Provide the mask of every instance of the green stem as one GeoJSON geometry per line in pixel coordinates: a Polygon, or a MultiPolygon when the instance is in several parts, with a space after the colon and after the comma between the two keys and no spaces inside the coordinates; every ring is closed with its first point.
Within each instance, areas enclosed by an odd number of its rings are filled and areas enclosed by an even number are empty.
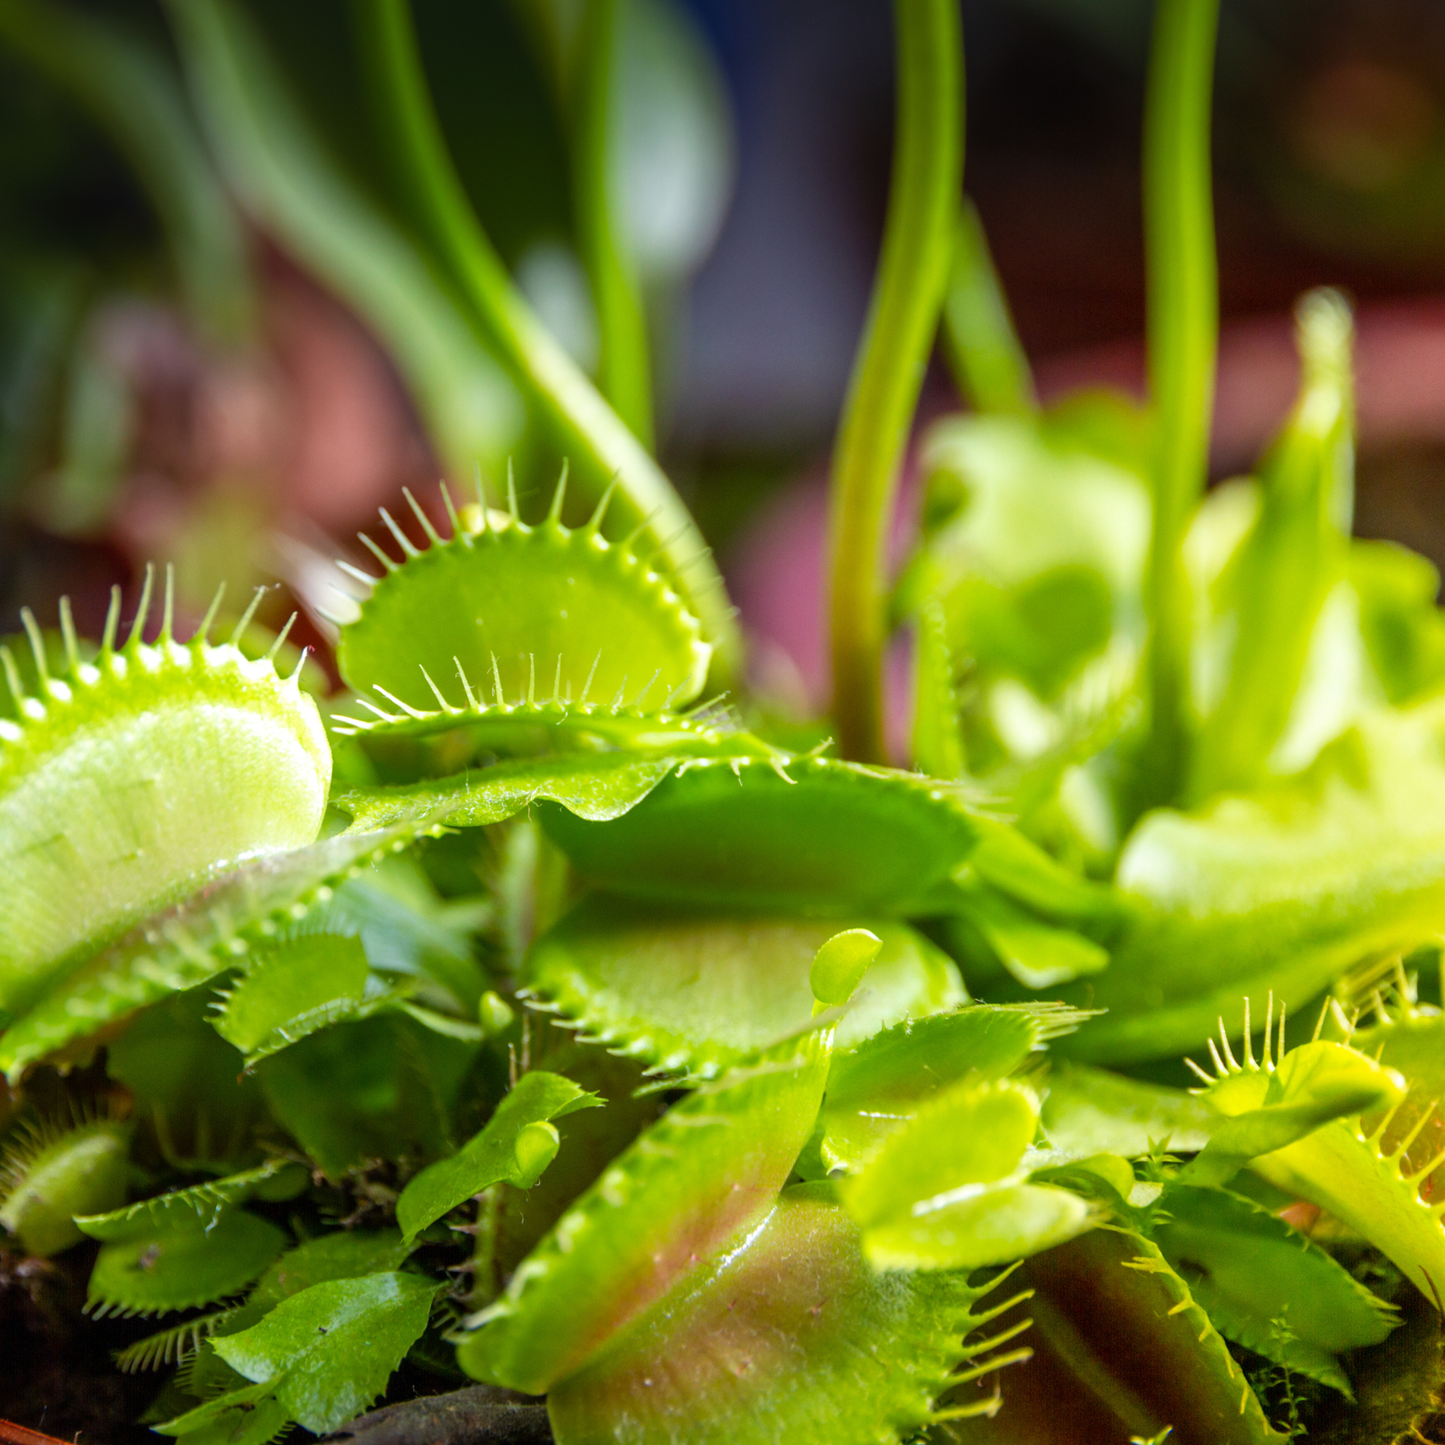
{"type": "Polygon", "coordinates": [[[975,410],[982,413],[1027,415],[1037,411],[1038,404],[1028,359],[1015,331],[1007,300],[995,268],[981,221],[972,202],[965,197],[958,219],[953,261],[945,300],[942,337],[944,354],[961,393],[975,410]]]}
{"type": "Polygon", "coordinates": [[[480,1309],[493,1302],[497,1296],[496,1261],[498,1236],[505,1185],[494,1185],[485,1189],[477,1198],[477,1209],[473,1240],[473,1266],[472,1287],[467,1301],[468,1309],[480,1309]]]}
{"type": "Polygon", "coordinates": [[[1149,649],[1152,795],[1161,802],[1177,796],[1187,769],[1190,599],[1182,552],[1183,537],[1206,481],[1217,340],[1218,312],[1210,169],[1211,92],[1219,0],[1158,0],[1149,79],[1144,142],[1144,198],[1148,276],[1149,378],[1154,417],[1154,512],[1147,587],[1151,632],[1149,649]]]}
{"type": "Polygon", "coordinates": [[[738,645],[736,624],[720,577],[693,519],[656,462],[525,303],[477,220],[447,150],[429,94],[406,0],[363,0],[356,8],[359,37],[369,66],[377,114],[396,152],[397,171],[415,218],[456,277],[476,315],[523,388],[532,397],[571,462],[572,476],[598,494],[614,480],[625,508],[658,539],[658,557],[720,651],[721,671],[736,666],[738,645]]]}
{"type": "Polygon", "coordinates": [[[844,756],[875,761],[885,757],[882,674],[886,639],[884,568],[899,466],[936,331],[952,255],[962,167],[962,63],[957,0],[895,0],[898,102],[891,192],[878,276],[839,431],[832,482],[831,635],[835,714],[839,744],[844,756]]]}
{"type": "Polygon", "coordinates": [[[598,383],[603,394],[636,437],[651,450],[653,446],[652,388],[646,311],[637,277],[615,218],[611,160],[618,72],[618,0],[589,0],[582,34],[574,168],[576,207],[580,241],[597,311],[600,341],[598,383]]]}

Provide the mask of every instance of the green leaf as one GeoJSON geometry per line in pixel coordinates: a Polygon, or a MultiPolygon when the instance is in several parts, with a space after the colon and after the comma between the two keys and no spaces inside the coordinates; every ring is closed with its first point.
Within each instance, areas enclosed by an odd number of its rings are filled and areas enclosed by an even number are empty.
{"type": "Polygon", "coordinates": [[[360,939],[368,963],[374,971],[415,979],[421,998],[473,1016],[487,981],[473,957],[471,936],[476,924],[466,912],[441,900],[412,854],[402,854],[348,882],[281,936],[297,938],[313,933],[353,935],[360,939]]]}
{"type": "Polygon", "coordinates": [[[971,199],[964,198],[955,232],[954,258],[944,304],[941,344],[955,382],[974,412],[1030,415],[1038,406],[1027,356],[1014,328],[1007,300],[995,268],[981,220],[971,199]]]}
{"type": "Polygon", "coordinates": [[[1374,669],[1389,703],[1397,706],[1412,703],[1437,690],[1445,678],[1445,618],[1435,604],[1440,591],[1440,572],[1430,561],[1394,542],[1352,540],[1348,552],[1348,575],[1359,604],[1359,627],[1374,669]]]}
{"type": "Polygon", "coordinates": [[[763,913],[898,916],[928,911],[935,892],[967,856],[978,836],[978,807],[963,786],[810,755],[793,759],[737,757],[683,762],[651,791],[643,804],[609,822],[589,822],[577,808],[539,807],[544,828],[585,875],[612,891],[656,902],[763,913]]]}
{"type": "Polygon", "coordinates": [[[884,1140],[865,1168],[847,1181],[841,1197],[852,1215],[864,1228],[911,1208],[913,1204],[970,1184],[993,1182],[1012,1173],[1036,1133],[1038,1104],[1029,1090],[1013,1081],[968,1081],[944,1090],[924,1102],[907,1125],[884,1140]],[[952,1147],[940,1149],[943,1136],[953,1139],[952,1147]]]}
{"type": "Polygon", "coordinates": [[[348,684],[359,691],[375,690],[406,708],[473,707],[490,691],[495,705],[543,696],[559,702],[594,696],[638,709],[648,700],[655,710],[690,701],[701,691],[711,653],[697,621],[663,579],[624,544],[609,544],[599,532],[600,514],[584,528],[569,530],[554,516],[531,528],[513,516],[503,528],[492,527],[482,511],[483,530],[475,532],[455,522],[452,536],[444,542],[433,532],[428,549],[386,567],[354,621],[343,627],[337,649],[337,664],[348,684]]]}
{"type": "Polygon", "coordinates": [[[1050,1185],[1015,1183],[998,1186],[945,1203],[933,1204],[919,1212],[894,1216],[863,1230],[863,1249],[871,1264],[878,1270],[967,1270],[1032,1255],[1072,1239],[1094,1225],[1088,1202],[1068,1190],[1050,1185]]]}
{"type": "Polygon", "coordinates": [[[515,1272],[503,1298],[468,1323],[481,1327],[460,1342],[457,1360],[470,1375],[530,1393],[542,1393],[580,1366],[715,1249],[765,1219],[814,1125],[827,1071],[828,1037],[812,1033],[691,1093],[609,1165],[515,1272]]]}
{"type": "MultiPolygon", "coordinates": [[[[951,418],[930,431],[925,457],[934,521],[899,586],[898,607],[911,615],[932,599],[944,608],[949,646],[956,657],[972,659],[983,681],[1002,675],[1022,678],[1037,695],[1050,697],[1088,657],[1102,650],[1112,633],[1140,639],[1143,621],[1140,594],[1150,523],[1149,493],[1136,471],[1081,440],[1083,433],[1066,419],[991,416],[951,418]]],[[[1118,417],[1096,401],[1093,406],[1108,430],[1118,430],[1118,417]]]]}
{"type": "Polygon", "coordinates": [[[405,1354],[425,1330],[439,1286],[423,1276],[391,1272],[319,1283],[282,1301],[258,1325],[215,1342],[216,1353],[243,1376],[257,1382],[274,1382],[276,1395],[297,1422],[315,1434],[327,1433],[366,1409],[380,1393],[405,1354]]]}
{"type": "MultiPolygon", "coordinates": [[[[251,1197],[265,1187],[288,1189],[298,1183],[304,1186],[307,1177],[303,1167],[277,1158],[248,1171],[156,1196],[108,1213],[76,1217],[76,1224],[90,1237],[107,1243],[195,1229],[209,1231],[225,1211],[251,1197]]],[[[284,1193],[272,1197],[289,1197],[284,1193]]]]}
{"type": "Polygon", "coordinates": [[[1222,798],[1194,815],[1159,809],[1142,820],[1122,853],[1115,878],[1128,919],[1104,974],[1063,991],[1065,997],[1110,1011],[1066,1045],[1071,1056],[1090,1061],[1125,1062],[1181,1053],[1248,995],[1255,1017],[1263,1017],[1270,992],[1290,1008],[1304,1004],[1360,958],[1409,950],[1445,926],[1445,704],[1435,701],[1401,712],[1374,711],[1329,747],[1301,775],[1243,796],[1222,798]]]}
{"type": "Polygon", "coordinates": [[[506,1181],[528,1189],[542,1172],[529,1168],[527,1156],[538,1146],[530,1139],[524,1144],[528,1128],[583,1108],[600,1106],[604,1102],[569,1080],[549,1072],[527,1072],[501,1101],[488,1124],[453,1156],[430,1165],[409,1182],[397,1201],[396,1217],[407,1241],[461,1203],[494,1184],[506,1181]]]}
{"type": "Polygon", "coordinates": [[[1445,1278],[1445,1230],[1441,1223],[1441,1205],[1422,1192],[1423,1179],[1405,1157],[1399,1142],[1387,1146],[1383,1139],[1392,1117],[1387,1113],[1383,1123],[1366,1135],[1355,1120],[1335,1120],[1291,1146],[1252,1161],[1250,1168],[1282,1191],[1320,1206],[1387,1256],[1423,1292],[1433,1298],[1434,1282],[1445,1278]]]}
{"type": "Polygon", "coordinates": [[[810,966],[809,977],[810,991],[819,1004],[839,1006],[847,1003],[881,952],[882,940],[868,929],[856,928],[835,933],[819,948],[810,966]]]}
{"type": "Polygon", "coordinates": [[[1228,669],[1217,699],[1194,744],[1192,793],[1196,797],[1249,787],[1267,773],[1271,754],[1292,720],[1312,638],[1328,593],[1342,574],[1353,496],[1353,393],[1350,358],[1353,330],[1348,306],[1337,293],[1318,291],[1306,295],[1297,308],[1298,341],[1303,372],[1299,399],[1263,468],[1260,513],[1232,562],[1224,584],[1229,596],[1222,623],[1233,639],[1228,669]]]}
{"type": "Polygon", "coordinates": [[[88,1281],[87,1310],[94,1314],[146,1315],[201,1306],[236,1293],[255,1280],[285,1247],[285,1234],[270,1222],[239,1210],[223,1210],[207,1228],[169,1226],[102,1245],[88,1281]]]}
{"type": "Polygon", "coordinates": [[[185,1438],[187,1445],[266,1445],[291,1422],[287,1407],[274,1394],[277,1381],[268,1380],[239,1388],[212,1399],[181,1415],[152,1427],[158,1434],[185,1438]]]}
{"type": "Polygon", "coordinates": [[[461,1080],[477,1054],[478,1042],[444,1037],[404,1016],[387,1014],[337,1025],[261,1061],[256,1067],[270,1110],[328,1178],[337,1179],[369,1159],[436,1158],[452,1149],[451,1116],[461,1080]]]}
{"type": "Polygon", "coordinates": [[[829,1445],[886,1445],[928,1423],[934,1399],[964,1358],[978,1374],[990,1374],[1016,1356],[975,1359],[995,1342],[966,1347],[963,1337],[993,1313],[972,1308],[998,1281],[970,1289],[963,1274],[879,1275],[863,1258],[856,1229],[825,1183],[790,1187],[764,1221],[735,1246],[712,1254],[586,1365],[548,1391],[549,1416],[559,1445],[611,1439],[631,1445],[665,1445],[685,1430],[689,1445],[764,1445],[783,1440],[827,1441],[829,1445]]]}
{"type": "Polygon", "coordinates": [[[912,747],[915,766],[922,772],[931,776],[951,780],[965,776],[965,764],[954,681],[953,661],[946,634],[946,623],[942,608],[936,601],[930,601],[923,607],[916,626],[915,697],[912,747]]]}
{"type": "Polygon", "coordinates": [[[319,1235],[288,1250],[270,1265],[255,1284],[248,1298],[248,1305],[268,1310],[286,1299],[321,1282],[353,1278],[397,1269],[410,1251],[396,1230],[387,1229],[377,1231],[347,1230],[319,1235]]]}
{"type": "Polygon", "coordinates": [[[981,821],[979,842],[968,858],[968,868],[994,890],[1056,922],[1110,926],[1119,919],[1120,907],[1112,889],[1083,877],[1060,862],[1016,828],[990,820],[981,821]]]}
{"type": "Polygon", "coordinates": [[[1139,1159],[1161,1149],[1194,1154],[1205,1147],[1221,1117],[1208,1102],[1186,1091],[1140,1081],[1097,1069],[1060,1063],[1048,1074],[1040,1119],[1054,1154],[1083,1158],[1101,1152],[1139,1159]]]}
{"type": "Polygon", "coordinates": [[[252,1129],[264,1119],[265,1107],[257,1080],[242,1073],[244,1062],[240,1053],[218,1036],[208,1020],[216,999],[213,985],[204,985],[175,995],[142,1011],[107,1048],[107,1072],[131,1091],[136,1115],[154,1136],[163,1158],[175,1168],[225,1172],[255,1161],[252,1129]]]}
{"type": "Polygon", "coordinates": [[[960,921],[978,932],[996,958],[1019,983],[1031,990],[1045,990],[1084,976],[1096,974],[1110,965],[1109,951],[1097,942],[1069,928],[1055,926],[1040,920],[991,888],[975,883],[958,883],[960,921]]]}
{"type": "Polygon", "coordinates": [[[483,826],[503,821],[543,800],[558,804],[570,814],[591,820],[608,820],[622,816],[655,789],[678,765],[676,757],[616,752],[567,754],[501,762],[490,767],[442,779],[401,786],[348,789],[339,793],[334,801],[354,816],[356,828],[365,830],[402,823],[418,826],[483,826]]]}
{"type": "Polygon", "coordinates": [[[1190,1283],[1191,1291],[1224,1335],[1274,1361],[1349,1394],[1349,1382],[1332,1356],[1384,1340],[1396,1323],[1394,1310],[1374,1296],[1325,1251],[1282,1220],[1245,1198],[1217,1189],[1200,1189],[1181,1184],[1168,1187],[1161,1201],[1161,1219],[1151,1236],[1174,1268],[1190,1283]]]}
{"type": "MultiPolygon", "coordinates": [[[[835,924],[813,920],[696,915],[594,894],[585,899],[533,945],[524,964],[520,982],[548,1008],[581,1025],[586,1035],[666,1071],[681,1069],[706,1078],[808,1025],[812,1012],[810,969],[816,953],[837,931],[835,924]]],[[[858,998],[837,1026],[838,1047],[846,1048],[899,1019],[948,1009],[966,998],[954,964],[906,924],[868,920],[865,927],[883,941],[882,954],[864,978],[858,998]]]]}
{"type": "Polygon", "coordinates": [[[822,1156],[828,1167],[854,1167],[872,1154],[885,1137],[915,1115],[921,1104],[938,1090],[968,1078],[980,1080],[1006,1077],[1048,1041],[1069,1032],[1086,1016],[1060,1005],[976,1005],[919,1019],[908,1019],[882,1030],[834,1059],[824,1106],[822,1156]]]}
{"type": "Polygon", "coordinates": [[[366,990],[369,963],[359,939],[333,934],[308,934],[283,944],[257,957],[224,999],[214,1024],[219,1033],[244,1054],[247,1065],[355,1012],[366,990]]]}

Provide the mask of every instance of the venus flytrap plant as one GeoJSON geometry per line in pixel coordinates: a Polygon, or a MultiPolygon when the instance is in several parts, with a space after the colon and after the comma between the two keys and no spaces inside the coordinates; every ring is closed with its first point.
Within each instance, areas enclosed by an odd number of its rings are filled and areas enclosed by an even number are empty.
{"type": "Polygon", "coordinates": [[[66,1100],[77,1126],[12,1125],[0,1221],[25,1251],[76,1261],[88,1236],[91,1312],[156,1320],[118,1356],[125,1371],[177,1368],[151,1419],[188,1445],[266,1445],[294,1425],[331,1432],[386,1392],[441,1391],[457,1374],[544,1396],[558,1443],[1004,1441],[1123,1438],[1257,1445],[1282,1438],[1245,1374],[1245,1350],[1349,1402],[1362,1349],[1388,1349],[1397,1316],[1330,1252],[1349,1230],[1438,1306],[1442,1276],[1438,1019],[1401,999],[1291,1049],[1271,996],[1296,1006],[1380,954],[1415,948],[1443,926],[1439,623],[1420,564],[1350,541],[1350,322],[1342,300],[1319,292],[1300,306],[1301,394],[1257,480],[1202,498],[1215,326],[1207,161],[1213,0],[1160,0],[1146,131],[1152,406],[1099,396],[1039,407],[975,213],[959,207],[960,45],[950,0],[898,0],[899,138],[884,256],[835,458],[833,640],[841,757],[749,732],[711,687],[735,645],[728,609],[681,504],[646,451],[645,369],[600,191],[611,60],[592,54],[578,165],[593,273],[613,286],[605,404],[521,303],[453,171],[404,3],[376,0],[355,11],[375,127],[390,149],[389,201],[369,212],[311,149],[242,12],[226,0],[174,0],[178,29],[236,187],[397,338],[427,333],[403,358],[438,429],[456,399],[436,349],[485,339],[565,444],[595,513],[572,527],[561,485],[541,519],[443,500],[444,524],[408,496],[417,532],[388,515],[335,650],[348,698],[328,710],[232,643],[174,639],[170,595],[151,643],[145,600],[123,645],[117,602],[98,645],[83,645],[62,608],[59,654],[28,613],[29,677],[3,653],[13,701],[0,723],[0,847],[12,883],[0,908],[0,1063],[20,1091],[66,1100]],[[890,600],[880,573],[893,481],[938,325],[976,416],[946,420],[923,447],[931,475],[920,542],[890,600]],[[883,767],[881,657],[892,621],[917,623],[915,772],[883,767]],[[1113,1071],[1173,1056],[1244,1000],[1241,1064],[1226,1033],[1195,1096],[1113,1071]],[[75,1063],[104,1064],[117,1113],[87,1112],[75,1063]],[[1313,1239],[1279,1213],[1293,1199],[1325,1212],[1313,1239]],[[635,534],[608,534],[610,477],[635,534]],[[371,217],[343,235],[317,227],[317,214],[371,217]]]}

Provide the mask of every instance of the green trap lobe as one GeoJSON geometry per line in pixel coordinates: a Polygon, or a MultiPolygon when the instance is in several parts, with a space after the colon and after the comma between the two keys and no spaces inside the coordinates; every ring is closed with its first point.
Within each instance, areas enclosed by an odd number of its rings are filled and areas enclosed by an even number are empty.
{"type": "Polygon", "coordinates": [[[87,1309],[98,1313],[150,1314],[201,1306],[236,1293],[255,1280],[283,1249],[287,1240],[283,1232],[270,1222],[238,1210],[221,1213],[206,1229],[193,1224],[178,1228],[161,1226],[148,1234],[134,1235],[102,1245],[89,1279],[87,1309]]]}
{"type": "Polygon", "coordinates": [[[571,531],[551,521],[532,529],[516,523],[439,542],[380,577],[356,620],[343,629],[336,653],[342,676],[356,690],[379,688],[412,708],[433,709],[438,699],[427,677],[451,706],[466,707],[471,697],[498,703],[550,698],[607,702],[616,695],[635,705],[645,700],[655,710],[696,697],[703,685],[711,650],[701,639],[699,624],[665,583],[626,549],[609,544],[590,528],[571,531]]]}
{"type": "Polygon", "coordinates": [[[969,1306],[984,1291],[968,1289],[960,1275],[930,1277],[875,1273],[862,1256],[856,1230],[825,1183],[789,1188],[760,1225],[701,1264],[579,1371],[552,1388],[547,1401],[557,1445],[589,1445],[602,1439],[624,1445],[772,1445],[779,1441],[826,1441],[830,1445],[895,1445],[900,1432],[923,1426],[949,1372],[964,1354],[963,1337],[970,1327],[969,1306]]]}
{"type": "Polygon", "coordinates": [[[1337,1365],[1330,1371],[1328,1356],[1383,1341],[1394,1326],[1393,1312],[1361,1285],[1333,1257],[1284,1222],[1253,1202],[1222,1190],[1170,1187],[1163,1206],[1165,1216],[1153,1233],[1157,1245],[1206,1306],[1216,1299],[1220,1307],[1209,1311],[1223,1333],[1270,1357],[1272,1332],[1326,1359],[1279,1361],[1347,1392],[1349,1387],[1337,1365]],[[1275,1321],[1283,1321],[1287,1330],[1274,1330],[1275,1321]]]}
{"type": "MultiPolygon", "coordinates": [[[[1036,1291],[1025,1307],[1034,1324],[1028,1335],[1034,1358],[1015,1368],[1004,1383],[1002,1409],[992,1416],[982,1415],[958,1427],[959,1438],[978,1445],[1057,1445],[1062,1440],[1088,1440],[1091,1445],[1129,1445],[1130,1440],[1155,1440],[1169,1426],[1168,1445],[1265,1445],[1285,1439],[1270,1427],[1242,1371],[1180,1278],[1149,1241],[1119,1231],[1099,1230],[1035,1257],[1024,1264],[1017,1282],[1036,1291]]],[[[963,1394],[965,1403],[982,1403],[989,1391],[983,1382],[963,1394]]]]}
{"type": "Polygon", "coordinates": [[[176,904],[210,879],[256,855],[310,844],[319,830],[330,777],[330,755],[315,705],[294,683],[278,679],[268,661],[248,662],[235,648],[166,642],[103,652],[21,706],[22,721],[0,727],[0,865],[8,882],[0,901],[0,1006],[17,1015],[43,998],[47,988],[146,918],[176,904]]]}
{"type": "Polygon", "coordinates": [[[413,826],[486,826],[506,819],[538,803],[551,803],[579,817],[596,821],[612,820],[627,812],[657,787],[677,765],[678,759],[666,756],[617,752],[608,754],[576,753],[509,761],[443,779],[399,786],[352,789],[339,794],[334,801],[353,815],[357,829],[372,829],[404,823],[413,826]]]}
{"type": "Polygon", "coordinates": [[[482,1327],[459,1344],[458,1362],[472,1376],[529,1393],[541,1393],[583,1365],[608,1339],[664,1296],[675,1283],[730,1239],[744,1235],[766,1217],[814,1125],[826,1075],[829,1039],[814,1033],[780,1048],[748,1069],[738,1070],[688,1096],[614,1161],[515,1272],[505,1296],[476,1322],[482,1327]]]}
{"type": "Polygon", "coordinates": [[[554,807],[539,810],[545,829],[584,874],[613,891],[654,901],[772,913],[901,915],[931,911],[935,892],[968,855],[977,838],[977,808],[959,787],[908,774],[816,757],[786,761],[744,758],[683,763],[633,811],[606,824],[589,824],[554,807]]]}
{"type": "MultiPolygon", "coordinates": [[[[523,967],[522,984],[564,1019],[576,1021],[589,1036],[664,1070],[683,1069],[706,1078],[808,1025],[814,1003],[808,977],[815,954],[836,932],[835,924],[805,919],[698,915],[592,894],[535,944],[523,967]]],[[[881,954],[866,973],[850,1010],[837,1022],[837,1047],[843,1050],[900,1019],[938,1012],[961,1003],[966,997],[953,962],[907,925],[869,920],[867,926],[882,942],[881,954]]]]}
{"type": "Polygon", "coordinates": [[[345,834],[290,851],[267,853],[211,881],[181,903],[153,917],[84,963],[60,986],[0,1035],[0,1067],[14,1080],[30,1063],[136,1009],[210,980],[330,896],[332,887],[360,869],[364,864],[413,836],[411,829],[397,828],[345,834]]]}

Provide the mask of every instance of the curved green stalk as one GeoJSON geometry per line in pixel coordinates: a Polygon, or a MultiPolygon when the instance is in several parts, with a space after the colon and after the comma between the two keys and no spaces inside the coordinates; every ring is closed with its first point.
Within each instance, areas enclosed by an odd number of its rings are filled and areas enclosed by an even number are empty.
{"type": "Polygon", "coordinates": [[[1154,516],[1147,587],[1152,630],[1150,652],[1153,801],[1168,801],[1177,794],[1186,770],[1190,605],[1181,540],[1206,481],[1217,341],[1218,311],[1210,168],[1211,92],[1219,0],[1158,0],[1147,98],[1144,146],[1144,199],[1148,280],[1149,381],[1154,414],[1154,516]]]}
{"type": "Polygon", "coordinates": [[[899,97],[891,193],[877,281],[840,428],[833,470],[831,569],[831,619],[834,707],[841,749],[846,757],[880,761],[884,755],[882,669],[886,637],[884,573],[898,469],[936,329],[952,257],[962,162],[962,64],[957,0],[896,0],[895,13],[899,97]]]}
{"type": "Polygon", "coordinates": [[[254,304],[243,228],[202,147],[174,76],[147,45],[99,18],[70,7],[25,0],[0,0],[0,41],[73,96],[103,128],[134,169],[164,227],[190,315],[217,340],[233,343],[246,339],[254,322],[254,304]]]}
{"type": "Polygon", "coordinates": [[[690,514],[654,460],[525,303],[475,217],[447,149],[427,88],[407,0],[367,0],[356,9],[359,36],[367,62],[377,116],[396,150],[397,173],[415,217],[452,270],[476,314],[569,456],[573,475],[598,493],[615,480],[619,496],[658,540],[658,556],[724,655],[724,668],[736,660],[738,631],[720,577],[690,514]]]}
{"type": "Polygon", "coordinates": [[[944,355],[961,393],[977,412],[998,414],[1031,414],[1039,409],[1027,356],[1015,331],[1007,299],[1000,282],[976,207],[965,197],[958,219],[952,267],[944,303],[942,338],[944,355]]]}
{"type": "Polygon", "coordinates": [[[600,390],[636,437],[650,449],[654,446],[651,377],[646,310],[636,275],[614,215],[611,156],[619,62],[618,0],[589,0],[582,34],[574,164],[578,234],[597,312],[600,345],[597,377],[600,390]]]}

